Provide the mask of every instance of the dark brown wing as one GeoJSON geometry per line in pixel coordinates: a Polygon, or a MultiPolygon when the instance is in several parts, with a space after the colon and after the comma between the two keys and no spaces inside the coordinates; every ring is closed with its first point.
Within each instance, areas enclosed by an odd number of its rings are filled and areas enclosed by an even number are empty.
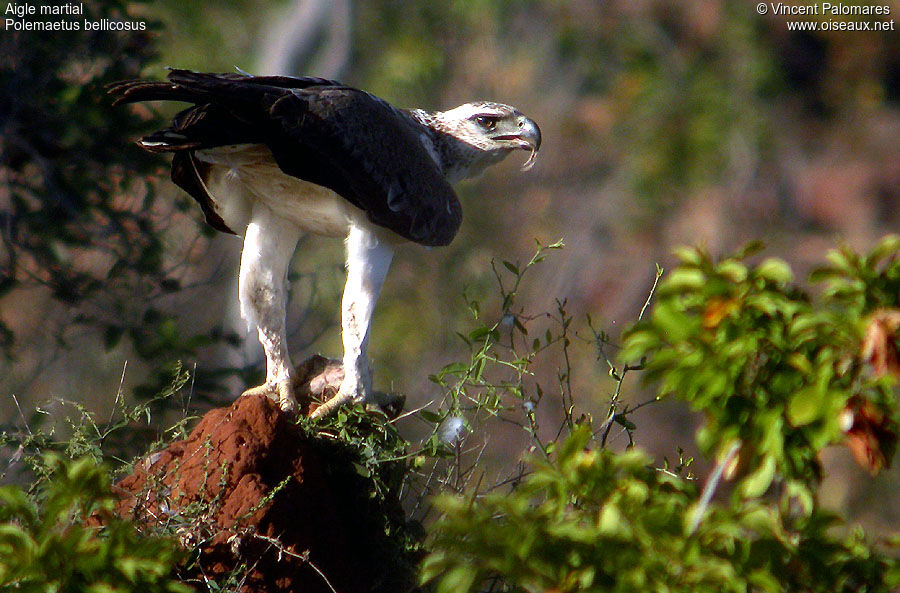
{"type": "MultiPolygon", "coordinates": [[[[145,138],[142,144],[149,150],[179,152],[230,144],[261,143],[268,146],[280,168],[287,174],[327,187],[365,211],[371,221],[415,242],[426,245],[446,245],[453,239],[461,223],[461,207],[455,194],[422,142],[425,128],[385,102],[366,93],[325,79],[204,74],[175,70],[170,73],[168,82],[130,81],[112,87],[110,92],[118,96],[117,102],[168,99],[196,104],[176,116],[173,126],[145,138]]],[[[206,196],[202,185],[190,180],[189,160],[182,158],[173,163],[173,180],[176,166],[184,173],[175,180],[203,204],[210,201],[196,196],[195,190],[206,196]]]]}
{"type": "Polygon", "coordinates": [[[281,133],[274,142],[267,142],[280,168],[286,173],[330,188],[367,212],[370,220],[420,244],[437,246],[449,244],[458,230],[462,218],[461,207],[455,193],[428,152],[423,141],[425,130],[406,115],[371,95],[351,88],[324,88],[291,91],[273,103],[269,112],[281,133]]]}

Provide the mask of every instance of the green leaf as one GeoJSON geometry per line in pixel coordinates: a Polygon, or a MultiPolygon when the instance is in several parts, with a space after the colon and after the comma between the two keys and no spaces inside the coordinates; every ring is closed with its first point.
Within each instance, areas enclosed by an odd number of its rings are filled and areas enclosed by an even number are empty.
{"type": "MultiPolygon", "coordinates": [[[[447,559],[445,554],[436,551],[428,555],[421,563],[419,581],[423,585],[433,580],[445,571],[447,564],[447,559]]],[[[453,505],[450,507],[454,509],[458,500],[444,497],[436,501],[443,510],[448,510],[444,505],[453,505]]]]}
{"type": "Polygon", "coordinates": [[[598,529],[603,536],[610,537],[628,537],[630,532],[626,518],[614,503],[605,503],[600,511],[598,518],[598,529]]]}
{"type": "Polygon", "coordinates": [[[636,426],[634,423],[627,419],[627,417],[621,414],[615,414],[613,419],[617,423],[624,427],[626,429],[632,431],[636,430],[636,426]]]}
{"type": "Polygon", "coordinates": [[[762,241],[755,240],[749,242],[736,252],[733,256],[735,259],[742,260],[752,256],[764,249],[765,245],[762,241]]]}
{"type": "Polygon", "coordinates": [[[515,327],[523,336],[527,336],[528,332],[526,327],[522,324],[518,317],[519,316],[514,316],[513,321],[515,327]]]}
{"type": "Polygon", "coordinates": [[[764,569],[758,569],[750,572],[747,576],[747,583],[753,586],[749,590],[756,591],[765,591],[778,592],[783,591],[783,586],[780,580],[768,571],[764,569]]]}
{"type": "Polygon", "coordinates": [[[631,361],[639,360],[643,357],[651,353],[660,346],[660,340],[658,336],[655,332],[648,330],[639,330],[631,333],[626,336],[623,347],[622,358],[631,361]]]}
{"type": "Polygon", "coordinates": [[[486,326],[482,326],[473,330],[469,333],[468,338],[471,342],[476,342],[481,341],[485,338],[494,334],[495,330],[491,327],[486,326]]]}
{"type": "Polygon", "coordinates": [[[652,320],[662,334],[672,343],[678,342],[695,333],[699,327],[700,321],[697,317],[693,316],[678,308],[677,304],[670,301],[663,301],[655,308],[652,320]]]}
{"type": "Polygon", "coordinates": [[[900,251],[900,236],[891,234],[882,238],[873,250],[869,254],[867,258],[869,266],[875,266],[883,259],[900,251]]]}
{"type": "Polygon", "coordinates": [[[809,424],[818,419],[820,415],[823,403],[823,391],[816,386],[808,386],[798,391],[789,401],[787,411],[787,417],[792,426],[801,427],[809,424]]]}
{"type": "Polygon", "coordinates": [[[803,516],[810,517],[815,509],[815,496],[813,491],[809,485],[799,480],[790,480],[787,484],[785,494],[792,503],[795,508],[799,508],[803,516]]]}
{"type": "Polygon", "coordinates": [[[826,254],[826,260],[830,262],[834,267],[843,272],[850,272],[858,267],[859,259],[857,255],[847,249],[843,248],[841,249],[829,250],[826,254]]]}
{"type": "Polygon", "coordinates": [[[699,266],[704,258],[703,254],[699,249],[691,247],[680,246],[673,249],[673,254],[681,261],[682,265],[686,265],[699,266]]]}
{"type": "Polygon", "coordinates": [[[469,310],[472,315],[474,319],[478,319],[480,316],[480,306],[478,302],[473,300],[468,302],[469,310]]]}
{"type": "Polygon", "coordinates": [[[731,281],[735,283],[740,283],[746,280],[748,274],[747,267],[739,261],[733,260],[725,260],[717,266],[717,271],[726,277],[731,281]]]}
{"type": "Polygon", "coordinates": [[[36,544],[23,529],[16,525],[12,524],[0,525],[0,552],[15,554],[23,558],[31,558],[36,550],[36,544]]]}
{"type": "Polygon", "coordinates": [[[669,293],[677,293],[697,290],[705,286],[708,280],[706,275],[702,271],[697,269],[677,268],[663,281],[660,290],[669,293]]]}
{"type": "Polygon", "coordinates": [[[458,375],[463,374],[468,371],[469,366],[460,362],[453,362],[444,366],[439,372],[438,377],[442,377],[446,375],[458,375]]]}
{"type": "Polygon", "coordinates": [[[558,452],[558,459],[560,464],[563,465],[576,453],[583,450],[586,447],[592,436],[590,428],[586,425],[580,425],[573,430],[568,437],[562,444],[558,452]]]}
{"type": "Polygon", "coordinates": [[[438,424],[444,419],[444,415],[440,414],[427,410],[420,410],[419,415],[422,419],[433,424],[438,424]]]}
{"type": "Polygon", "coordinates": [[[442,577],[436,588],[436,593],[467,593],[473,589],[477,573],[473,567],[464,564],[455,566],[442,577]]]}
{"type": "Polygon", "coordinates": [[[33,511],[33,507],[25,493],[20,488],[13,486],[4,486],[0,488],[0,506],[0,520],[10,520],[10,513],[23,514],[21,513],[29,512],[27,519],[29,522],[35,520],[36,516],[28,511],[33,511]]]}
{"type": "Polygon", "coordinates": [[[513,274],[517,276],[520,275],[519,268],[514,264],[508,261],[503,261],[502,263],[506,269],[510,271],[513,274]]]}
{"type": "Polygon", "coordinates": [[[789,284],[793,279],[793,274],[789,265],[783,260],[776,258],[767,258],[756,267],[755,272],[757,276],[781,285],[789,284]]]}
{"type": "Polygon", "coordinates": [[[776,467],[776,462],[773,456],[767,455],[758,469],[742,480],[740,486],[740,490],[743,496],[749,498],[757,498],[763,495],[770,487],[774,479],[776,467]]]}
{"type": "Polygon", "coordinates": [[[808,374],[812,372],[813,368],[812,364],[804,354],[799,352],[793,352],[788,358],[788,363],[794,368],[804,374],[808,374]]]}

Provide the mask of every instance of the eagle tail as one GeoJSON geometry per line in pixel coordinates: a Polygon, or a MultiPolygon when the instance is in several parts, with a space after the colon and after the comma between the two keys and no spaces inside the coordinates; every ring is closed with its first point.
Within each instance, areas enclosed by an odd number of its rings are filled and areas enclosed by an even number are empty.
{"type": "Polygon", "coordinates": [[[333,80],[313,77],[255,76],[239,73],[202,73],[181,69],[170,69],[166,81],[128,80],[113,83],[107,86],[107,92],[115,97],[114,105],[145,101],[164,100],[186,102],[200,104],[224,98],[231,102],[242,99],[257,102],[259,99],[261,87],[274,87],[278,89],[301,89],[318,86],[344,86],[333,80]]]}
{"type": "Polygon", "coordinates": [[[113,105],[160,100],[185,102],[199,104],[207,102],[214,98],[217,90],[224,84],[232,84],[245,76],[224,74],[220,75],[202,74],[184,70],[171,70],[167,81],[133,80],[128,80],[112,83],[106,87],[109,94],[115,97],[113,105]]]}
{"type": "Polygon", "coordinates": [[[339,86],[335,81],[312,77],[298,78],[282,76],[253,76],[241,73],[211,74],[171,68],[165,81],[127,80],[107,85],[107,92],[114,97],[114,105],[157,100],[186,102],[195,104],[177,115],[170,127],[142,138],[138,144],[150,152],[176,152],[223,145],[258,142],[267,103],[284,94],[285,89],[300,89],[318,86],[339,86]]]}
{"type": "Polygon", "coordinates": [[[194,102],[197,96],[189,90],[172,83],[164,81],[132,80],[124,80],[107,85],[107,92],[115,97],[112,105],[117,105],[144,101],[165,100],[194,102]]]}

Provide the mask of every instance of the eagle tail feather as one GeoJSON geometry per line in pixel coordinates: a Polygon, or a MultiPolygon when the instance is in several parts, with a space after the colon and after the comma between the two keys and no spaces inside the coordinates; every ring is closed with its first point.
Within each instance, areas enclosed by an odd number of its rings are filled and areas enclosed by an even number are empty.
{"type": "Polygon", "coordinates": [[[107,92],[115,96],[114,105],[145,101],[164,100],[188,102],[198,104],[224,99],[230,102],[245,100],[258,105],[261,89],[268,87],[279,90],[329,86],[334,87],[345,86],[336,81],[317,77],[253,76],[240,73],[203,73],[180,69],[170,69],[166,81],[128,80],[114,83],[107,86],[107,92]]]}
{"type": "Polygon", "coordinates": [[[199,97],[189,89],[164,81],[129,80],[112,83],[106,87],[108,94],[115,96],[113,105],[125,104],[146,101],[167,100],[174,101],[195,102],[199,97]]]}
{"type": "Polygon", "coordinates": [[[177,152],[194,149],[201,147],[201,143],[186,136],[170,128],[152,133],[142,138],[138,143],[141,147],[150,152],[162,153],[169,152],[177,152]]]}
{"type": "Polygon", "coordinates": [[[197,73],[185,70],[173,70],[169,73],[167,81],[128,80],[113,83],[107,86],[108,94],[115,96],[113,105],[125,104],[146,101],[155,101],[160,100],[185,102],[199,104],[210,102],[225,85],[232,85],[244,76],[235,74],[214,75],[197,73]]]}

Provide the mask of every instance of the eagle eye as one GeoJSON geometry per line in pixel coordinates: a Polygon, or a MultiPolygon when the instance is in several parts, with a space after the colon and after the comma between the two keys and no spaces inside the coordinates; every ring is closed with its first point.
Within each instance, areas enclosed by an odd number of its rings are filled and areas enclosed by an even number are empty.
{"type": "Polygon", "coordinates": [[[500,117],[494,116],[490,116],[482,115],[475,118],[476,123],[483,128],[488,131],[492,131],[496,128],[499,118],[500,117]]]}

